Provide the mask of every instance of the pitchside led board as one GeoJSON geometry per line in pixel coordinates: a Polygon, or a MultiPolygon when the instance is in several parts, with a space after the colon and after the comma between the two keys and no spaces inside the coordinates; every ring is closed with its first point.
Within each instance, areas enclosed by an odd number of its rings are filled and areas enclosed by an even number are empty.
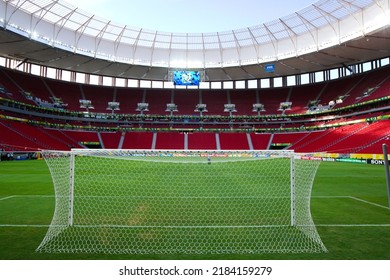
{"type": "Polygon", "coordinates": [[[173,81],[174,85],[191,86],[198,86],[200,82],[201,78],[200,71],[181,70],[179,71],[174,71],[173,76],[173,81]]]}

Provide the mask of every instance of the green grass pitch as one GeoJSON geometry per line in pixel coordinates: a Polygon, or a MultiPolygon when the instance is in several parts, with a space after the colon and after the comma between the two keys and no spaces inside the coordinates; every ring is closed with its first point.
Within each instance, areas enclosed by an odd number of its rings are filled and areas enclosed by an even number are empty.
{"type": "Polygon", "coordinates": [[[15,161],[11,162],[0,162],[0,259],[151,259],[390,259],[390,211],[388,207],[386,186],[383,166],[322,162],[314,182],[311,203],[311,211],[318,231],[329,252],[309,254],[305,253],[293,254],[219,254],[215,255],[145,254],[140,255],[134,254],[125,255],[109,254],[74,254],[36,253],[35,251],[45,235],[52,218],[54,209],[54,194],[51,177],[44,161],[15,161]]]}

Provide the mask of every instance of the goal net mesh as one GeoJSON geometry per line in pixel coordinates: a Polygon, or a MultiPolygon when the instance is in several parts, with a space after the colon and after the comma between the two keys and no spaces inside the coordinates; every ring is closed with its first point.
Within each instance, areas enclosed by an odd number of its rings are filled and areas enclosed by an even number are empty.
{"type": "Polygon", "coordinates": [[[42,153],[50,171],[55,189],[55,210],[51,224],[37,252],[135,254],[223,254],[325,252],[325,248],[317,232],[310,213],[310,202],[311,188],[320,161],[306,159],[289,151],[252,151],[241,152],[215,151],[209,152],[179,151],[89,150],[74,150],[70,152],[46,151],[42,153]]]}

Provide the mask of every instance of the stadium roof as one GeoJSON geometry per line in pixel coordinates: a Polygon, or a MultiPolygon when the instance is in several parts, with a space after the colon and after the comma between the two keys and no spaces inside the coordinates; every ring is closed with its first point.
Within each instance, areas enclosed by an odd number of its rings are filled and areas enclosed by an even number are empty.
{"type": "Polygon", "coordinates": [[[62,0],[18,0],[1,0],[0,5],[0,55],[58,68],[101,75],[150,80],[168,80],[170,70],[187,68],[204,70],[206,81],[218,81],[252,79],[274,76],[291,75],[322,70],[374,59],[390,56],[390,17],[389,0],[321,0],[300,11],[272,21],[254,26],[230,31],[210,33],[171,33],[132,27],[101,18],[73,6],[62,0]],[[267,64],[275,64],[275,72],[268,72],[264,69],[267,64]]]}

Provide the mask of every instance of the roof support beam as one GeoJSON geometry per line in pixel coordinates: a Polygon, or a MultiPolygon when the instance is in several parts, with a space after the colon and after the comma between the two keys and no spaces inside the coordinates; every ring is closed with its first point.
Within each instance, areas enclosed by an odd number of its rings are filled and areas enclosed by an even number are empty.
{"type": "Polygon", "coordinates": [[[235,42],[236,48],[236,49],[238,56],[238,63],[240,67],[241,65],[241,59],[242,61],[241,54],[241,47],[238,39],[237,38],[236,34],[235,33],[233,29],[232,32],[235,42]]]}
{"type": "Polygon", "coordinates": [[[82,24],[75,30],[75,39],[74,46],[77,50],[78,46],[78,44],[81,38],[82,37],[85,30],[88,26],[88,25],[92,20],[94,17],[94,15],[93,15],[90,17],[82,24]],[[78,32],[80,34],[77,36],[78,32]]]}
{"type": "Polygon", "coordinates": [[[294,50],[297,55],[297,35],[282,19],[279,19],[282,24],[289,35],[289,37],[294,47],[294,50]]]}
{"type": "Polygon", "coordinates": [[[202,32],[201,36],[202,34],[202,50],[203,54],[202,52],[203,58],[203,67],[205,70],[206,66],[206,53],[205,44],[204,35],[202,32]]]}
{"type": "Polygon", "coordinates": [[[138,43],[142,33],[142,28],[141,28],[138,33],[133,46],[133,48],[132,46],[133,50],[132,63],[135,63],[135,56],[138,45],[138,43]]]}
{"type": "Polygon", "coordinates": [[[266,24],[263,24],[264,27],[267,32],[268,37],[269,37],[272,44],[274,48],[274,52],[276,58],[277,57],[278,49],[278,41],[274,34],[271,31],[267,26],[266,24]]]}
{"type": "Polygon", "coordinates": [[[115,58],[117,57],[118,49],[124,33],[127,27],[127,26],[126,24],[118,35],[114,42],[114,54],[115,58]]]}
{"type": "Polygon", "coordinates": [[[5,16],[4,15],[5,25],[3,26],[6,26],[12,17],[20,7],[24,5],[24,4],[29,1],[25,0],[23,1],[18,1],[14,8],[13,12],[8,16],[8,18],[6,17],[7,15],[7,9],[8,11],[7,7],[9,6],[13,6],[8,4],[10,1],[6,1],[5,4],[6,2],[5,16]]]}
{"type": "Polygon", "coordinates": [[[53,34],[53,41],[57,40],[59,34],[74,13],[76,12],[77,8],[74,9],[69,11],[69,13],[65,14],[60,20],[54,23],[53,34]],[[59,28],[56,32],[56,26],[59,26],[59,28]]]}
{"type": "Polygon", "coordinates": [[[356,22],[361,28],[362,34],[364,34],[363,25],[364,20],[363,17],[363,9],[358,6],[353,4],[353,3],[343,0],[337,0],[341,5],[347,9],[351,9],[351,7],[354,7],[355,9],[360,11],[358,15],[356,12],[352,13],[351,14],[353,18],[354,18],[356,22]]]}
{"type": "Polygon", "coordinates": [[[259,57],[259,43],[255,37],[251,29],[248,27],[247,29],[253,43],[253,47],[255,50],[256,55],[257,57],[256,61],[258,62],[260,58],[259,57]]]}
{"type": "Polygon", "coordinates": [[[155,49],[155,45],[157,36],[157,32],[156,30],[154,37],[151,48],[150,61],[150,67],[152,67],[153,57],[155,49]]]}
{"type": "Polygon", "coordinates": [[[220,58],[221,63],[221,67],[223,67],[223,49],[219,34],[217,31],[217,36],[219,48],[220,58]]]}
{"type": "MultiPolygon", "coordinates": [[[[324,19],[328,22],[328,24],[333,30],[337,38],[339,38],[339,33],[340,35],[339,28],[340,23],[339,19],[330,13],[325,11],[317,6],[318,5],[312,4],[313,7],[322,15],[323,15],[324,19]],[[333,23],[336,22],[338,27],[336,31],[336,29],[333,23]],[[334,22],[330,22],[329,18],[333,18],[334,22]]],[[[340,39],[338,39],[338,40],[340,44],[340,39]]]]}
{"type": "Polygon", "coordinates": [[[100,31],[95,38],[95,46],[94,55],[96,59],[96,54],[98,51],[98,49],[102,40],[103,36],[111,22],[112,21],[108,21],[105,25],[100,31]]]}
{"type": "Polygon", "coordinates": [[[311,36],[316,46],[316,47],[318,51],[318,34],[317,27],[314,25],[309,21],[301,15],[299,13],[295,13],[302,21],[304,25],[305,25],[307,30],[311,36]]]}

